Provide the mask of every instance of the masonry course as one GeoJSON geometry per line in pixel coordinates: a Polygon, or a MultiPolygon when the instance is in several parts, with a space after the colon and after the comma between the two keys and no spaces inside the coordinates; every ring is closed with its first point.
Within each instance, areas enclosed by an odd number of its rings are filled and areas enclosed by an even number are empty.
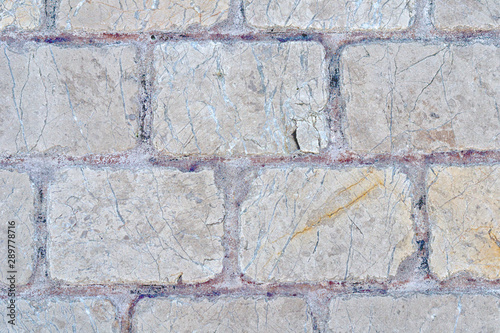
{"type": "Polygon", "coordinates": [[[500,257],[500,225],[498,221],[499,208],[500,188],[498,177],[499,171],[498,166],[475,166],[471,167],[434,167],[429,170],[428,184],[429,188],[429,213],[433,239],[431,243],[432,253],[430,258],[431,268],[440,278],[446,278],[463,270],[473,275],[494,279],[498,277],[500,273],[499,261],[500,257]]]}
{"type": "Polygon", "coordinates": [[[408,1],[390,0],[383,3],[370,1],[349,2],[335,1],[274,1],[252,0],[246,2],[245,11],[250,25],[268,29],[290,27],[301,29],[315,29],[327,31],[341,31],[374,30],[380,29],[389,30],[402,29],[408,27],[414,15],[414,1],[408,1]]]}
{"type": "Polygon", "coordinates": [[[500,125],[497,114],[499,93],[498,86],[498,77],[500,49],[493,45],[485,45],[478,43],[464,45],[408,43],[399,44],[387,43],[349,47],[344,52],[341,59],[343,74],[342,94],[346,107],[346,136],[351,148],[356,151],[396,153],[418,151],[424,152],[475,149],[481,150],[498,149],[500,142],[500,125]]]}
{"type": "Polygon", "coordinates": [[[49,248],[48,255],[52,277],[74,283],[121,283],[128,282],[157,283],[174,283],[179,279],[188,282],[204,281],[220,272],[223,250],[221,245],[223,213],[222,201],[215,186],[211,171],[203,171],[197,174],[184,174],[177,171],[153,170],[140,170],[135,172],[79,169],[70,169],[61,174],[59,180],[50,188],[49,221],[49,248]]]}
{"type": "Polygon", "coordinates": [[[7,226],[9,221],[15,221],[15,226],[14,230],[15,237],[11,243],[15,248],[15,266],[17,283],[24,284],[28,282],[34,269],[34,260],[35,250],[33,237],[35,228],[32,222],[35,211],[33,206],[34,196],[34,190],[32,186],[28,175],[20,173],[14,170],[0,170],[0,200],[1,204],[0,217],[3,221],[0,229],[4,235],[0,241],[4,254],[0,261],[2,265],[0,269],[2,280],[5,283],[10,271],[7,260],[8,238],[7,226]]]}
{"type": "Polygon", "coordinates": [[[323,47],[317,43],[296,42],[284,43],[236,43],[231,45],[209,42],[195,43],[165,43],[155,49],[155,64],[158,92],[154,116],[153,139],[155,147],[172,155],[216,155],[223,156],[269,154],[285,155],[300,151],[317,153],[328,144],[325,106],[327,101],[327,74],[323,47]]]}
{"type": "Polygon", "coordinates": [[[397,331],[415,331],[432,332],[436,331],[445,332],[451,331],[460,332],[476,331],[485,332],[495,332],[500,322],[497,315],[500,304],[500,298],[493,296],[473,295],[411,295],[411,296],[391,298],[378,296],[370,298],[354,297],[347,299],[340,298],[332,300],[330,307],[329,329],[333,332],[365,332],[367,327],[377,331],[384,331],[389,327],[397,327],[397,331]]]}
{"type": "Polygon", "coordinates": [[[141,332],[157,332],[165,329],[178,332],[189,332],[198,330],[205,331],[219,330],[225,332],[246,330],[253,332],[265,331],[298,332],[313,332],[312,319],[305,301],[298,298],[284,298],[264,299],[252,299],[242,298],[238,299],[224,298],[217,300],[196,300],[180,298],[176,299],[144,299],[139,302],[134,314],[134,328],[141,332]]]}
{"type": "Polygon", "coordinates": [[[69,332],[73,331],[80,332],[96,331],[111,332],[119,332],[119,325],[116,314],[116,309],[110,301],[103,299],[76,298],[71,300],[58,298],[50,298],[42,300],[35,300],[17,299],[18,310],[16,326],[13,326],[7,323],[8,318],[2,312],[2,332],[51,332],[56,331],[69,332]]]}
{"type": "Polygon", "coordinates": [[[290,282],[374,278],[388,278],[395,275],[401,262],[416,250],[412,242],[414,235],[410,218],[411,206],[408,190],[409,183],[405,176],[392,169],[379,170],[370,168],[335,170],[295,168],[287,170],[267,170],[257,176],[242,207],[241,220],[241,240],[242,244],[240,262],[244,273],[258,281],[285,281],[290,282]]]}
{"type": "Polygon", "coordinates": [[[183,0],[169,1],[148,0],[139,2],[131,1],[108,0],[102,1],[92,1],[64,0],[60,3],[57,22],[58,29],[67,30],[102,31],[139,31],[173,29],[185,29],[191,25],[210,26],[227,18],[229,4],[229,0],[213,1],[198,0],[192,1],[183,0]]]}
{"type": "MultiPolygon", "coordinates": [[[[4,1],[0,6],[0,206],[1,225],[12,219],[18,221],[19,260],[17,318],[21,331],[63,331],[150,332],[184,330],[330,332],[377,330],[495,331],[500,317],[498,165],[500,161],[498,99],[499,40],[498,5],[493,1],[454,0],[434,1],[421,0],[340,2],[336,1],[96,1],[50,0],[46,1],[4,1]]],[[[7,280],[0,283],[1,298],[6,300],[7,280]]]]}
{"type": "Polygon", "coordinates": [[[129,46],[121,46],[74,48],[29,43],[20,48],[14,48],[7,45],[2,45],[0,72],[4,79],[0,84],[1,98],[1,108],[4,115],[1,125],[0,137],[3,142],[0,152],[13,154],[18,153],[43,152],[53,150],[63,154],[83,155],[89,153],[108,153],[126,150],[134,147],[137,139],[137,128],[139,93],[138,74],[134,48],[129,46]]]}

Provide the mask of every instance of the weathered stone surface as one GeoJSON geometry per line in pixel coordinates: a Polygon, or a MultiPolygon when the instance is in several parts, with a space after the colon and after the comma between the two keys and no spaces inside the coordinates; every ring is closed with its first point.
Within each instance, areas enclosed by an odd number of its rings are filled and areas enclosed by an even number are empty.
{"type": "Polygon", "coordinates": [[[6,271],[16,270],[16,285],[27,283],[32,273],[35,252],[33,243],[34,239],[34,223],[33,219],[34,207],[34,195],[28,175],[19,173],[15,171],[0,170],[0,248],[3,249],[3,254],[0,259],[0,265],[1,283],[8,284],[7,277],[11,276],[6,271]],[[14,261],[8,261],[8,244],[15,247],[15,258],[9,258],[14,261]],[[8,221],[15,221],[15,228],[11,228],[14,232],[8,232],[8,221]],[[9,264],[15,264],[14,269],[9,268],[9,264]],[[7,243],[9,238],[15,243],[7,243]],[[15,237],[10,238],[9,235],[15,235],[15,237]]]}
{"type": "Polygon", "coordinates": [[[43,10],[43,0],[4,0],[0,2],[0,30],[11,27],[29,30],[39,27],[41,10],[43,10]]]}
{"type": "Polygon", "coordinates": [[[272,169],[262,172],[254,181],[250,192],[242,206],[241,225],[241,244],[240,265],[246,274],[259,281],[273,280],[294,282],[303,281],[316,281],[328,279],[341,279],[384,278],[395,275],[400,263],[415,251],[412,240],[414,234],[410,217],[411,204],[408,195],[409,182],[405,176],[392,169],[382,170],[371,168],[337,170],[294,168],[290,169],[272,169]]]}
{"type": "Polygon", "coordinates": [[[135,51],[133,47],[96,47],[70,48],[29,44],[22,51],[1,44],[0,84],[0,152],[7,153],[30,152],[42,152],[52,149],[75,154],[116,152],[134,147],[137,133],[138,93],[139,86],[136,77],[135,51]]]}
{"type": "Polygon", "coordinates": [[[494,1],[484,0],[441,0],[434,3],[435,9],[435,25],[439,28],[449,30],[459,28],[467,28],[494,29],[500,27],[500,2],[495,0],[494,1]]]}
{"type": "Polygon", "coordinates": [[[408,27],[414,14],[414,0],[391,0],[382,2],[373,0],[356,1],[326,0],[301,0],[297,1],[291,0],[280,1],[276,0],[250,0],[246,2],[245,13],[249,24],[259,27],[267,28],[272,27],[288,27],[302,29],[313,29],[345,31],[382,29],[387,30],[399,29],[408,27]]]}
{"type": "Polygon", "coordinates": [[[169,29],[183,29],[192,25],[209,26],[218,23],[227,18],[229,0],[214,1],[200,0],[156,0],[134,1],[106,0],[96,1],[62,0],[58,17],[58,25],[60,29],[81,29],[99,31],[140,31],[156,29],[160,30],[169,29]]]}
{"type": "Polygon", "coordinates": [[[155,55],[155,68],[157,72],[158,100],[154,115],[154,143],[157,148],[170,154],[190,155],[195,154],[203,155],[288,154],[295,151],[316,152],[327,145],[327,133],[326,114],[322,112],[327,100],[327,77],[323,46],[314,42],[266,43],[237,43],[226,45],[221,43],[201,42],[197,43],[167,43],[156,48],[155,55]]]}
{"type": "Polygon", "coordinates": [[[406,44],[394,44],[388,43],[348,47],[344,52],[342,58],[342,94],[345,101],[348,121],[346,128],[346,136],[351,149],[363,152],[404,152],[413,150],[425,152],[470,149],[500,149],[500,127],[497,102],[500,98],[500,48],[490,45],[475,44],[465,45],[428,45],[412,43],[406,44]]]}
{"type": "Polygon", "coordinates": [[[48,255],[52,277],[74,283],[136,282],[145,283],[173,283],[180,278],[185,282],[205,280],[220,272],[223,253],[221,242],[223,231],[223,203],[215,186],[212,172],[186,173],[163,169],[140,170],[136,172],[80,169],[71,169],[64,172],[50,188],[49,219],[50,240],[48,246],[48,255]]]}
{"type": "Polygon", "coordinates": [[[85,299],[81,298],[69,300],[51,298],[41,301],[30,301],[19,298],[16,302],[17,311],[16,316],[16,325],[13,326],[7,322],[10,318],[5,316],[5,311],[1,311],[2,321],[2,325],[1,332],[37,332],[41,333],[58,332],[119,332],[119,326],[116,316],[116,310],[112,303],[104,299],[85,299]]]}
{"type": "Polygon", "coordinates": [[[400,298],[384,297],[353,297],[349,299],[333,299],[330,305],[329,329],[333,332],[467,332],[497,332],[500,324],[500,301],[499,297],[476,295],[461,295],[457,296],[447,295],[414,295],[400,298]]]}
{"type": "Polygon", "coordinates": [[[429,213],[432,235],[430,263],[431,270],[441,278],[446,278],[460,271],[464,271],[487,278],[494,279],[500,279],[500,168],[496,166],[477,166],[473,167],[433,167],[429,172],[428,178],[429,190],[429,213]]]}
{"type": "Polygon", "coordinates": [[[248,299],[220,298],[214,301],[203,300],[199,301],[178,298],[173,300],[161,299],[143,299],[137,304],[133,320],[135,331],[140,332],[160,332],[164,331],[183,332],[312,332],[312,323],[306,303],[302,299],[294,298],[278,298],[269,300],[263,299],[248,299]]]}

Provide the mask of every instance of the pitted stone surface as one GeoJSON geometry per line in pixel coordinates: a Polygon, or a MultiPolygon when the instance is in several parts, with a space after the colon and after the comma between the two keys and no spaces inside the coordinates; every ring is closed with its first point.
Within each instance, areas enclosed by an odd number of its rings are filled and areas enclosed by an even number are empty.
{"type": "Polygon", "coordinates": [[[138,282],[143,283],[172,283],[180,279],[185,282],[205,280],[220,272],[223,253],[221,242],[223,231],[223,202],[214,183],[213,172],[204,170],[198,173],[182,173],[178,171],[153,169],[136,171],[120,171],[77,169],[71,169],[63,172],[50,188],[49,213],[49,226],[50,238],[48,246],[48,255],[52,277],[74,283],[138,282]]]}
{"type": "Polygon", "coordinates": [[[1,284],[10,284],[7,278],[11,275],[6,272],[13,270],[17,271],[16,275],[16,285],[26,284],[32,273],[35,253],[34,244],[34,194],[28,174],[23,174],[13,171],[0,170],[0,246],[3,250],[3,254],[0,259],[1,284]],[[15,247],[15,258],[9,258],[15,262],[8,261],[8,244],[15,247]],[[10,228],[16,232],[8,232],[8,221],[15,221],[15,228],[10,228]],[[9,268],[9,264],[15,264],[15,269],[9,268]],[[8,238],[15,233],[15,238],[8,238]],[[9,243],[8,239],[15,241],[9,243]]]}
{"type": "Polygon", "coordinates": [[[475,44],[465,45],[429,45],[412,43],[404,44],[393,44],[389,43],[347,47],[342,56],[342,95],[345,101],[347,118],[346,137],[351,149],[362,152],[405,152],[414,150],[424,152],[470,149],[486,150],[500,148],[500,127],[497,102],[500,98],[500,48],[490,45],[475,44]]]}
{"type": "Polygon", "coordinates": [[[291,0],[246,0],[245,5],[245,14],[250,25],[263,28],[282,27],[303,29],[335,30],[340,31],[363,30],[375,30],[379,29],[388,30],[402,29],[408,27],[414,14],[414,0],[391,0],[382,2],[374,0],[348,1],[334,0],[301,0],[297,1],[291,0]]]}
{"type": "Polygon", "coordinates": [[[430,265],[432,271],[443,279],[461,271],[465,271],[481,277],[492,279],[500,279],[500,168],[496,166],[477,166],[475,167],[433,167],[428,173],[429,195],[429,215],[432,235],[430,265]]]}
{"type": "Polygon", "coordinates": [[[179,298],[170,300],[166,299],[143,299],[137,304],[133,320],[135,331],[140,332],[160,332],[164,331],[181,332],[312,332],[312,322],[306,302],[302,299],[282,297],[268,300],[264,299],[250,299],[220,298],[214,301],[205,300],[197,301],[179,298]]]}
{"type": "Polygon", "coordinates": [[[0,30],[7,28],[15,28],[27,30],[32,30],[38,28],[40,24],[40,16],[43,9],[43,0],[4,0],[0,2],[0,30]]]}
{"type": "Polygon", "coordinates": [[[16,300],[17,311],[16,316],[16,325],[14,326],[8,323],[9,317],[5,316],[5,311],[1,311],[2,323],[2,327],[1,332],[11,333],[18,332],[37,332],[41,333],[64,332],[111,332],[116,333],[120,332],[117,316],[115,308],[110,301],[103,299],[88,299],[78,298],[70,300],[50,298],[42,301],[32,301],[21,299],[16,300]]]}
{"type": "Polygon", "coordinates": [[[126,150],[135,146],[137,131],[138,93],[139,86],[136,77],[135,51],[133,47],[88,47],[78,48],[50,46],[39,46],[30,43],[24,50],[12,49],[2,44],[0,67],[0,73],[3,78],[0,82],[0,113],[2,120],[0,124],[0,153],[44,152],[49,150],[80,155],[88,153],[106,153],[126,150]]]}
{"type": "Polygon", "coordinates": [[[154,143],[157,148],[169,154],[182,155],[218,155],[273,154],[284,155],[299,150],[305,152],[316,152],[327,146],[327,130],[326,115],[323,110],[327,100],[327,74],[323,47],[315,42],[263,43],[241,43],[227,44],[208,42],[183,43],[167,43],[157,47],[155,53],[156,84],[159,90],[154,116],[154,143]]]}
{"type": "Polygon", "coordinates": [[[185,29],[190,26],[210,26],[226,19],[228,14],[229,0],[212,1],[208,0],[156,0],[134,1],[110,0],[91,1],[71,0],[61,0],[57,24],[60,29],[73,30],[116,31],[132,31],[185,29]]]}
{"type": "Polygon", "coordinates": [[[415,295],[400,298],[386,297],[353,297],[349,299],[334,298],[330,305],[329,329],[333,332],[366,332],[370,331],[379,332],[479,332],[496,332],[500,324],[500,298],[492,296],[472,295],[460,295],[456,296],[448,295],[415,295]]]}
{"type": "Polygon", "coordinates": [[[435,25],[439,28],[448,30],[457,29],[465,29],[476,28],[489,30],[492,29],[498,29],[500,26],[500,2],[496,0],[442,0],[434,2],[435,10],[435,25]]]}
{"type": "Polygon", "coordinates": [[[405,176],[392,169],[380,169],[371,168],[336,170],[322,169],[292,168],[288,169],[272,169],[261,172],[252,184],[251,191],[242,205],[241,224],[241,245],[240,264],[243,271],[252,278],[261,281],[273,280],[294,282],[333,279],[385,278],[396,274],[399,264],[415,251],[412,240],[414,234],[410,213],[411,204],[408,195],[409,182],[405,176]]]}

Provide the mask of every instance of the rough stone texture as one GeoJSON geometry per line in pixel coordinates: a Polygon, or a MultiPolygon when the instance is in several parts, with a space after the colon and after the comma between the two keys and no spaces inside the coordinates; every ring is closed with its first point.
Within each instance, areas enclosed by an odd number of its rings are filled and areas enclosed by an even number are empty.
{"type": "Polygon", "coordinates": [[[50,189],[48,258],[52,277],[74,283],[136,282],[171,283],[180,280],[190,282],[208,279],[221,271],[223,252],[221,241],[223,230],[223,206],[211,171],[202,171],[198,173],[182,173],[178,171],[150,169],[136,172],[80,169],[71,169],[64,172],[50,189]]]}
{"type": "Polygon", "coordinates": [[[139,31],[156,29],[160,30],[169,29],[184,29],[192,25],[210,26],[227,18],[229,0],[214,1],[208,0],[150,0],[140,1],[106,0],[96,1],[62,0],[58,16],[57,24],[60,29],[80,29],[99,31],[139,31]]]}
{"type": "Polygon", "coordinates": [[[70,300],[50,298],[40,301],[30,301],[18,298],[16,302],[17,310],[16,327],[6,322],[11,319],[5,316],[5,311],[1,311],[2,325],[1,332],[37,332],[41,333],[64,332],[110,332],[117,333],[120,331],[118,322],[116,318],[116,311],[114,306],[108,300],[102,299],[86,299],[78,298],[70,300]]]}
{"type": "Polygon", "coordinates": [[[435,15],[434,13],[436,27],[448,30],[460,28],[461,29],[479,28],[488,30],[498,28],[500,27],[500,2],[497,0],[441,0],[439,1],[435,1],[435,15]]]}
{"type": "Polygon", "coordinates": [[[302,299],[284,297],[273,299],[246,299],[224,298],[213,301],[204,300],[198,301],[183,299],[168,300],[164,299],[143,299],[137,305],[134,316],[134,327],[136,332],[223,332],[312,332],[312,322],[307,305],[302,299]]]}
{"type": "Polygon", "coordinates": [[[348,47],[344,52],[342,58],[342,92],[345,102],[348,121],[346,128],[346,136],[351,149],[364,152],[403,152],[414,150],[425,152],[470,149],[500,149],[500,125],[497,102],[500,98],[500,48],[490,45],[475,44],[467,45],[428,45],[409,43],[407,44],[378,44],[348,47]]]}
{"type": "Polygon", "coordinates": [[[10,270],[8,266],[8,221],[15,221],[15,244],[9,243],[15,246],[15,254],[16,284],[18,285],[27,283],[32,273],[35,250],[33,245],[34,235],[33,217],[34,205],[34,194],[28,174],[23,174],[13,171],[0,170],[0,247],[2,250],[2,254],[0,258],[0,265],[1,283],[8,284],[7,277],[11,275],[6,272],[10,270]]]}
{"type": "MultiPolygon", "coordinates": [[[[0,0],[0,170],[0,247],[5,248],[0,263],[0,303],[6,303],[6,224],[12,214],[18,219],[18,318],[18,332],[214,332],[224,331],[357,332],[499,332],[500,278],[500,192],[498,184],[500,161],[499,63],[500,47],[499,0],[271,0],[19,0],[0,0]]],[[[9,331],[4,311],[0,310],[0,333],[9,331]]]]}
{"type": "Polygon", "coordinates": [[[466,271],[478,276],[494,279],[500,279],[500,168],[496,166],[479,166],[475,167],[433,167],[429,172],[428,180],[429,186],[429,212],[432,234],[430,265],[432,271],[440,278],[446,278],[460,271],[466,271]]]}
{"type": "Polygon", "coordinates": [[[323,109],[327,100],[327,75],[323,47],[316,43],[293,42],[280,44],[272,43],[236,43],[227,45],[210,42],[190,43],[170,43],[159,46],[155,52],[155,68],[157,72],[158,100],[154,115],[154,143],[157,148],[170,154],[200,155],[288,154],[299,149],[304,152],[316,152],[327,145],[327,132],[326,115],[323,109]]]}
{"type": "Polygon", "coordinates": [[[289,169],[271,169],[260,173],[252,185],[251,191],[242,206],[241,223],[241,267],[246,274],[259,281],[272,280],[297,282],[337,279],[385,278],[396,274],[399,264],[414,252],[412,222],[410,218],[410,199],[408,195],[408,182],[405,176],[392,169],[381,170],[370,168],[340,170],[293,168],[289,169]]]}
{"type": "Polygon", "coordinates": [[[29,44],[23,49],[16,49],[1,44],[0,67],[0,114],[0,153],[41,152],[56,148],[60,152],[76,154],[95,153],[105,153],[124,150],[135,146],[137,131],[138,95],[138,83],[136,77],[135,51],[133,47],[92,47],[74,48],[29,44]]]}
{"type": "Polygon", "coordinates": [[[383,297],[355,297],[348,299],[334,298],[330,305],[329,329],[333,332],[442,332],[484,332],[492,333],[497,332],[500,324],[500,301],[499,297],[476,295],[435,295],[431,296],[421,295],[415,295],[401,298],[383,297]]]}
{"type": "Polygon", "coordinates": [[[288,27],[302,29],[338,30],[342,31],[382,29],[387,30],[399,29],[408,27],[414,14],[414,0],[394,0],[382,1],[370,0],[352,1],[330,0],[287,0],[283,1],[273,0],[252,0],[246,1],[245,11],[247,19],[250,25],[266,28],[275,27],[288,27]]]}
{"type": "Polygon", "coordinates": [[[0,3],[0,30],[8,28],[18,28],[27,30],[31,30],[39,27],[40,20],[40,16],[43,6],[43,0],[2,0],[0,3]]]}

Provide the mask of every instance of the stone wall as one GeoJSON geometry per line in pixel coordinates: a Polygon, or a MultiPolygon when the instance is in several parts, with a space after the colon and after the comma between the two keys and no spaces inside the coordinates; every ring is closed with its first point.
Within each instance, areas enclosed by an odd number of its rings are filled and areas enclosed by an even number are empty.
{"type": "Polygon", "coordinates": [[[16,221],[16,327],[7,315],[9,269],[6,250],[0,259],[2,332],[113,332],[220,331],[279,332],[452,331],[497,332],[500,320],[500,2],[484,0],[362,0],[358,1],[266,0],[143,0],[0,0],[0,245],[7,250],[8,221],[16,221]]]}

